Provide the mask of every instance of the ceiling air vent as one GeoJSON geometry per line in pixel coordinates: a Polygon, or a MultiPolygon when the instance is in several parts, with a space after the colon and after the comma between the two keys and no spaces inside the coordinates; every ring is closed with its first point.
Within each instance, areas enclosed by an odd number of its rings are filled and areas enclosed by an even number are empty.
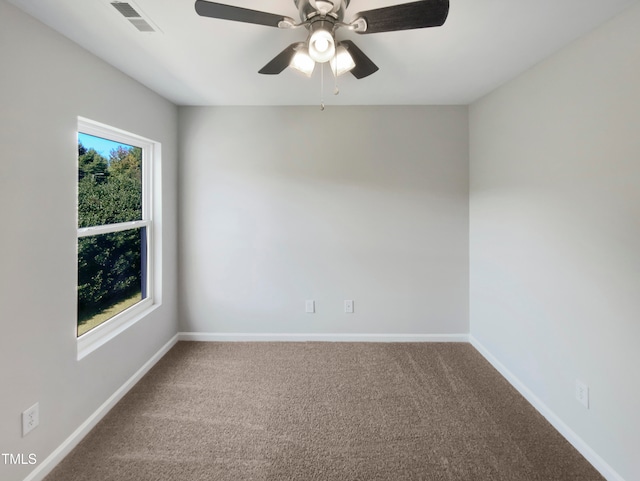
{"type": "Polygon", "coordinates": [[[129,2],[111,1],[111,5],[137,29],[141,32],[155,32],[160,30],[152,24],[148,19],[144,18],[140,12],[129,2]]]}

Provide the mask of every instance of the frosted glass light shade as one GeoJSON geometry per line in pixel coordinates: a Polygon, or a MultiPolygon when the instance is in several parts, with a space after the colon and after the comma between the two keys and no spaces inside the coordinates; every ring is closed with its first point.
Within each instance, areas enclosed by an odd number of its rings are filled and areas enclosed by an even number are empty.
{"type": "Polygon", "coordinates": [[[302,48],[297,50],[292,59],[289,65],[292,68],[299,71],[308,77],[311,77],[315,67],[315,61],[310,57],[306,48],[302,48]]]}
{"type": "Polygon", "coordinates": [[[331,70],[334,74],[334,75],[339,76],[350,71],[355,67],[355,63],[352,57],[348,51],[344,46],[338,46],[335,56],[330,60],[331,70]]]}
{"type": "Polygon", "coordinates": [[[314,31],[309,38],[309,55],[315,62],[322,63],[329,61],[335,54],[335,43],[332,34],[328,31],[321,28],[314,31]]]}

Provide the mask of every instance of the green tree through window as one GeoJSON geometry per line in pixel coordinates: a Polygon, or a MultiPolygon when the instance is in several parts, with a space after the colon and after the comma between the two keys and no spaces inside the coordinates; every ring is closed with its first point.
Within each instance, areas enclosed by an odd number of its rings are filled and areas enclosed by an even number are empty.
{"type": "MultiPolygon", "coordinates": [[[[78,247],[78,335],[81,335],[140,301],[146,297],[146,258],[147,226],[134,224],[143,220],[142,148],[113,142],[113,147],[106,157],[89,145],[85,146],[79,139],[78,148],[78,226],[79,230],[78,247]]],[[[82,138],[87,145],[98,141],[104,147],[106,140],[82,134],[82,138]]]]}

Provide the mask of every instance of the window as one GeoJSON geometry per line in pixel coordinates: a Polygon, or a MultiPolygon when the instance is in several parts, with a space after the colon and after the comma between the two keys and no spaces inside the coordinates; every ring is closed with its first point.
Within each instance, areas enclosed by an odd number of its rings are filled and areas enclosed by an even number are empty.
{"type": "Polygon", "coordinates": [[[153,173],[154,155],[159,154],[159,144],[129,133],[84,119],[78,119],[78,193],[77,254],[78,272],[77,295],[77,333],[80,350],[93,349],[94,344],[100,345],[137,320],[154,305],[154,258],[153,173]]]}

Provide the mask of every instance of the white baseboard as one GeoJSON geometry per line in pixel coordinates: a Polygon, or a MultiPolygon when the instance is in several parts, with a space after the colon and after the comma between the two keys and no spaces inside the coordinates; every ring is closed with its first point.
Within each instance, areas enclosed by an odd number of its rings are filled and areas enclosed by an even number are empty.
{"type": "Polygon", "coordinates": [[[45,476],[51,472],[56,465],[80,443],[80,442],[98,423],[124,396],[178,341],[178,335],[176,335],[170,340],[159,350],[131,377],[112,395],[83,423],[55,450],[24,479],[24,481],[41,481],[45,476]]]}
{"type": "Polygon", "coordinates": [[[567,425],[538,397],[503,364],[479,341],[473,336],[469,334],[469,341],[473,346],[506,379],[536,410],[542,414],[553,427],[591,463],[600,473],[603,477],[609,481],[626,481],[607,463],[581,438],[567,425]]]}
{"type": "Polygon", "coordinates": [[[178,341],[226,342],[468,342],[468,334],[368,334],[334,333],[327,334],[311,333],[214,333],[189,332],[178,332],[178,341]]]}

